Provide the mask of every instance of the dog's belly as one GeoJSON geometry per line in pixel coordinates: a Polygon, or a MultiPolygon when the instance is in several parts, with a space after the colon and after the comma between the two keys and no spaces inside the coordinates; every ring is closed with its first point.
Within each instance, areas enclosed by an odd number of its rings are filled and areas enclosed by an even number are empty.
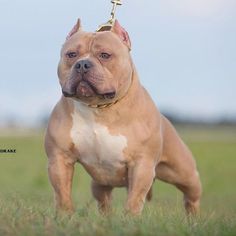
{"type": "Polygon", "coordinates": [[[124,155],[123,151],[127,145],[127,140],[125,136],[121,135],[111,135],[107,127],[95,122],[94,116],[91,110],[83,105],[75,104],[75,109],[73,115],[72,114],[73,122],[71,132],[71,137],[76,149],[78,150],[79,154],[78,160],[86,169],[95,181],[103,185],[121,186],[126,184],[127,178],[127,173],[124,155]]]}

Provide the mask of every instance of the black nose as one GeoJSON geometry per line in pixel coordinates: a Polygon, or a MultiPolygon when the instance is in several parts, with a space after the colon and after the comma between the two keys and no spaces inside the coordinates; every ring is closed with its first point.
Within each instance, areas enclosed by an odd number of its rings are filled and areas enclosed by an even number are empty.
{"type": "Polygon", "coordinates": [[[80,61],[76,63],[75,67],[78,73],[85,73],[89,71],[92,67],[93,65],[91,61],[87,60],[80,60],[80,61]]]}

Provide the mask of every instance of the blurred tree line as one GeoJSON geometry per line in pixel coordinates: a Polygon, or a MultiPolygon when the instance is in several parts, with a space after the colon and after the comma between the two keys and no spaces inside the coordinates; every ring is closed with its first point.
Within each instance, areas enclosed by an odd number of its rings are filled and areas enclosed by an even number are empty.
{"type": "MultiPolygon", "coordinates": [[[[166,117],[175,125],[199,126],[236,126],[236,116],[225,116],[215,117],[214,119],[210,119],[202,118],[203,119],[196,118],[192,116],[191,118],[174,112],[166,111],[162,111],[162,114],[166,117]]],[[[7,119],[3,120],[0,120],[0,128],[3,129],[12,129],[12,130],[23,127],[26,128],[31,128],[42,129],[46,128],[49,120],[50,114],[51,113],[45,112],[36,120],[33,120],[29,122],[23,122],[16,117],[12,116],[7,119]]]]}

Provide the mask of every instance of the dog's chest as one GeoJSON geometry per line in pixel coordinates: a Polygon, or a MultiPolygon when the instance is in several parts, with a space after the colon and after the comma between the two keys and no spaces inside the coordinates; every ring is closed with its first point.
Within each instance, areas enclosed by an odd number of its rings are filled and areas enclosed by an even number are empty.
{"type": "Polygon", "coordinates": [[[96,122],[93,112],[91,109],[81,104],[75,104],[74,112],[72,115],[72,122],[71,137],[76,149],[79,151],[79,160],[86,168],[94,178],[98,178],[103,182],[118,177],[118,172],[122,171],[125,165],[124,163],[125,161],[123,151],[127,145],[127,141],[125,136],[119,135],[111,135],[107,127],[100,124],[96,122]]]}

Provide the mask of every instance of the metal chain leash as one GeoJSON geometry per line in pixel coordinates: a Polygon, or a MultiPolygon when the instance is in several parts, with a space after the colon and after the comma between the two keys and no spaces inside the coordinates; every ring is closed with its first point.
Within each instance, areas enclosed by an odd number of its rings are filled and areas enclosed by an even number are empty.
{"type": "Polygon", "coordinates": [[[111,29],[114,23],[115,19],[115,14],[117,7],[118,6],[122,5],[122,4],[121,0],[112,0],[111,2],[113,5],[111,13],[111,16],[107,23],[100,25],[98,29],[97,28],[98,33],[100,31],[106,31],[111,29]]]}

